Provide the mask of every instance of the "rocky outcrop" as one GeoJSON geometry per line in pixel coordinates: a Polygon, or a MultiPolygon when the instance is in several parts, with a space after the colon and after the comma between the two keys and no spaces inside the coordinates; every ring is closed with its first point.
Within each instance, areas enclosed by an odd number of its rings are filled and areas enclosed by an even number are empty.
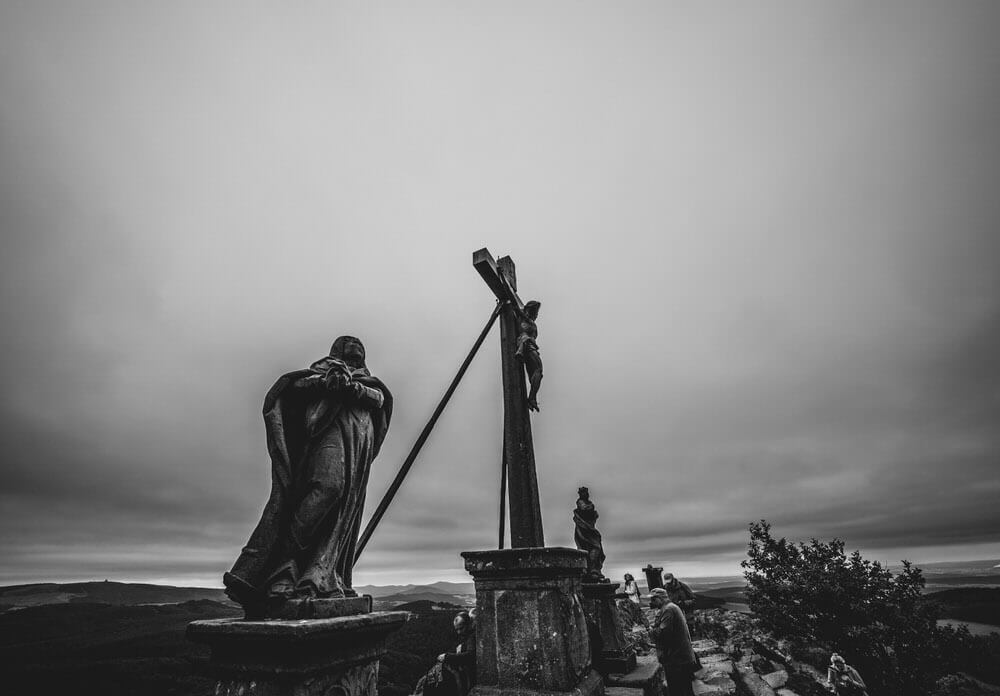
{"type": "MultiPolygon", "coordinates": [[[[808,696],[829,696],[824,671],[793,657],[791,645],[775,638],[760,628],[752,616],[722,609],[695,610],[690,626],[694,648],[703,668],[695,674],[694,693],[698,696],[808,696]]],[[[649,608],[645,609],[647,626],[636,620],[636,612],[630,607],[620,606],[627,641],[635,647],[637,654],[655,659],[655,650],[648,633],[648,624],[653,618],[649,608]]]]}
{"type": "MultiPolygon", "coordinates": [[[[733,665],[729,676],[736,685],[736,692],[753,696],[828,696],[825,673],[813,666],[793,658],[790,644],[773,637],[759,628],[756,621],[748,615],[722,610],[697,611],[692,624],[695,635],[706,635],[712,637],[698,641],[700,651],[706,652],[707,657],[702,657],[703,670],[695,676],[704,682],[710,667],[733,665]],[[723,662],[713,655],[724,655],[727,661],[723,662]]],[[[696,693],[732,693],[723,691],[696,690],[696,693]]]]}

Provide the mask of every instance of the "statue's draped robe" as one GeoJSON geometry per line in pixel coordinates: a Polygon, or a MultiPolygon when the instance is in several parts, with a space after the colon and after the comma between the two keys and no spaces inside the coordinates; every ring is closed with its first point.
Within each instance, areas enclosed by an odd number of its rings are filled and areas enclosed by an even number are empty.
{"type": "Polygon", "coordinates": [[[385,385],[363,368],[354,372],[353,380],[382,393],[381,407],[360,403],[352,397],[332,393],[319,383],[309,387],[301,387],[303,378],[318,374],[316,367],[283,375],[266,395],[263,408],[268,448],[272,463],[272,490],[259,522],[230,573],[253,592],[263,595],[277,578],[290,578],[298,596],[329,597],[351,595],[352,571],[371,464],[378,453],[387,432],[392,410],[392,397],[385,385]]]}
{"type": "Polygon", "coordinates": [[[577,501],[577,506],[574,512],[575,531],[574,536],[577,548],[586,552],[588,557],[588,576],[601,576],[601,572],[605,558],[601,535],[596,526],[598,514],[592,502],[581,499],[577,501]]]}

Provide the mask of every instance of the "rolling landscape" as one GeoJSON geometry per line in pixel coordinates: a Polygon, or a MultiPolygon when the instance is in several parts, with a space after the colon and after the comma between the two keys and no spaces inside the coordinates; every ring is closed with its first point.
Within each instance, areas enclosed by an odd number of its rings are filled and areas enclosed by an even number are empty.
{"type": "MultiPolygon", "coordinates": [[[[186,625],[193,620],[239,616],[240,611],[218,588],[196,588],[99,581],[74,583],[48,583],[0,587],[0,659],[14,693],[131,695],[170,696],[212,694],[213,682],[206,672],[207,650],[184,639],[186,625]]],[[[358,586],[359,593],[372,595],[376,609],[401,609],[413,612],[415,618],[389,640],[389,652],[381,664],[379,690],[385,696],[405,696],[438,654],[451,645],[451,620],[456,610],[474,604],[473,583],[438,582],[427,585],[358,586]]],[[[927,600],[939,603],[943,621],[967,623],[976,632],[1000,631],[1000,584],[992,561],[961,564],[929,564],[923,569],[928,580],[927,600]]],[[[689,585],[710,604],[724,603],[727,608],[746,610],[740,576],[690,579],[689,585]]]]}

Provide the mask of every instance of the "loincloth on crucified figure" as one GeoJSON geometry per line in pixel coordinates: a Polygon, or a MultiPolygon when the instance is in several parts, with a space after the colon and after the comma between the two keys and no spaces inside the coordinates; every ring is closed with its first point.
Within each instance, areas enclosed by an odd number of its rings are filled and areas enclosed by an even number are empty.
{"type": "Polygon", "coordinates": [[[529,361],[536,360],[540,361],[539,349],[535,338],[527,334],[523,334],[518,337],[515,353],[515,356],[523,362],[528,363],[529,361]]]}

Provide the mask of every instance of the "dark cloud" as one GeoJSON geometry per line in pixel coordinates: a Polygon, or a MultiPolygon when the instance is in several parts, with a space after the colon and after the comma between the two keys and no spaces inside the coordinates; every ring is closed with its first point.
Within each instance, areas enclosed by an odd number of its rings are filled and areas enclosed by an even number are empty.
{"type": "MultiPolygon", "coordinates": [[[[23,4],[0,9],[0,310],[1,582],[108,576],[216,583],[256,520],[270,483],[259,405],[275,377],[317,359],[341,332],[364,338],[371,366],[397,396],[395,418],[369,487],[369,510],[384,491],[493,306],[469,261],[470,252],[484,245],[515,256],[524,297],[539,297],[546,378],[534,430],[547,542],[570,546],[576,487],[590,486],[614,573],[653,561],[695,572],[737,572],[751,520],[767,518],[788,538],[835,537],[874,555],[929,561],[965,553],[999,556],[1000,419],[1000,208],[994,190],[1000,175],[1000,62],[993,5],[838,4],[717,10],[640,4],[629,14],[586,3],[497,14],[452,3],[380,13],[259,7],[234,17],[180,3],[144,8],[106,3],[106,13],[23,4]]],[[[462,578],[460,551],[496,544],[501,419],[497,346],[492,337],[457,392],[358,567],[360,583],[462,578]]]]}

